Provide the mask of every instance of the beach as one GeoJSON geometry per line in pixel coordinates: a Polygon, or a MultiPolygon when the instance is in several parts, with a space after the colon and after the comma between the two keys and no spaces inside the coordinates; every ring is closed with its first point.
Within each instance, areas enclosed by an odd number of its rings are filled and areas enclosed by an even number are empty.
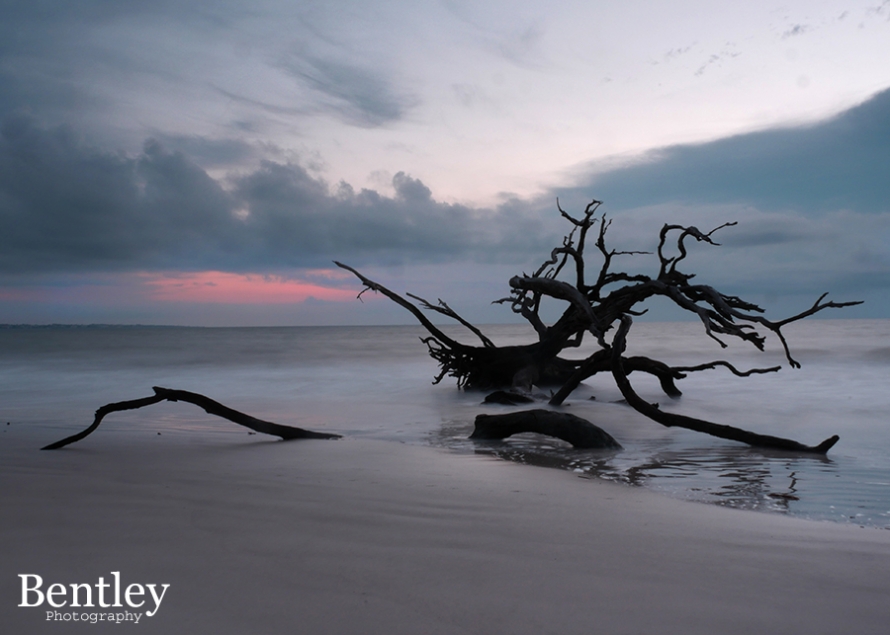
{"type": "MultiPolygon", "coordinates": [[[[0,437],[3,566],[1,622],[9,633],[80,633],[137,628],[143,633],[407,633],[687,633],[886,633],[890,617],[890,531],[808,520],[674,500],[641,488],[583,478],[569,472],[508,463],[491,457],[376,440],[278,441],[258,436],[207,433],[185,437],[102,433],[57,452],[36,450],[58,431],[6,428],[0,437]],[[115,572],[124,583],[169,584],[161,605],[137,624],[47,621],[47,606],[22,607],[22,574],[38,574],[47,585],[111,581],[115,572]]],[[[155,609],[150,598],[141,608],[59,609],[60,614],[155,609]]]]}
{"type": "MultiPolygon", "coordinates": [[[[507,412],[518,407],[482,403],[486,392],[458,390],[450,377],[433,386],[437,366],[419,340],[426,332],[419,326],[367,327],[225,328],[153,327],[40,327],[0,328],[0,424],[10,421],[14,430],[47,431],[46,444],[86,428],[99,405],[150,396],[154,385],[196,392],[264,420],[362,439],[441,447],[463,453],[489,453],[521,463],[555,467],[605,480],[638,485],[679,498],[812,519],[890,528],[890,428],[885,423],[888,403],[885,379],[890,371],[890,320],[815,320],[793,325],[788,336],[804,368],[740,378],[724,369],[691,374],[679,383],[683,398],[667,399],[655,378],[633,374],[634,387],[643,397],[666,410],[814,445],[837,433],[842,440],[824,457],[766,452],[694,432],[660,426],[621,403],[622,397],[610,375],[592,377],[572,394],[562,408],[601,427],[623,445],[622,452],[585,452],[553,438],[520,434],[499,445],[469,441],[476,415],[507,412]]],[[[723,355],[742,369],[781,364],[784,360],[776,341],[764,354],[747,345],[723,351],[711,340],[704,341],[700,323],[639,323],[630,354],[651,355],[673,365],[691,365],[723,355]]],[[[88,444],[116,435],[157,435],[190,443],[209,434],[245,435],[245,430],[185,403],[164,403],[110,415],[88,444]]],[[[523,325],[493,325],[485,328],[499,345],[523,344],[533,337],[523,325]]],[[[466,337],[462,328],[451,328],[452,337],[466,337]]]]}

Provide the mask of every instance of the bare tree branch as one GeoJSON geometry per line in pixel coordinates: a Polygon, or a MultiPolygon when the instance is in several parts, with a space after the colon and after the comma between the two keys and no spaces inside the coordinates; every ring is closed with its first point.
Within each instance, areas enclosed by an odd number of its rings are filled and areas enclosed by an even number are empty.
{"type": "Polygon", "coordinates": [[[777,366],[766,368],[756,368],[745,371],[740,371],[734,367],[730,362],[719,360],[694,366],[671,367],[672,371],[679,373],[695,372],[705,370],[714,369],[719,366],[726,367],[735,375],[741,377],[747,377],[753,374],[765,374],[779,371],[782,366],[777,366]]]}
{"type": "Polygon", "coordinates": [[[437,305],[433,305],[426,300],[420,297],[410,293],[406,293],[406,295],[420,302],[424,308],[438,312],[451,318],[459,322],[469,330],[478,336],[485,347],[494,348],[493,342],[476,327],[454,311],[443,300],[439,299],[437,305]]]}
{"type": "Polygon", "coordinates": [[[837,443],[839,437],[834,435],[816,446],[808,446],[793,440],[750,432],[745,430],[664,411],[640,398],[633,389],[623,368],[621,353],[626,345],[625,337],[632,323],[632,318],[624,316],[612,342],[612,372],[619,389],[629,405],[649,418],[667,427],[680,427],[704,433],[721,438],[738,441],[757,447],[770,448],[788,451],[807,453],[824,454],[837,443]]]}
{"type": "Polygon", "coordinates": [[[382,285],[367,278],[356,270],[351,267],[337,261],[333,261],[337,266],[349,271],[358,277],[365,286],[365,289],[359,293],[359,298],[365,290],[372,290],[380,293],[387,297],[412,313],[425,328],[441,342],[450,346],[459,347],[460,344],[447,336],[439,329],[414,305],[406,300],[396,293],[391,291],[382,285]]]}

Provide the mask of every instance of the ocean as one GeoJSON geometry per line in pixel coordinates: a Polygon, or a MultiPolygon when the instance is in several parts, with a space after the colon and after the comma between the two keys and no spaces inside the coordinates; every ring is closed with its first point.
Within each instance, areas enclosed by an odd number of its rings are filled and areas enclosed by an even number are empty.
{"type": "MultiPolygon", "coordinates": [[[[741,368],[783,365],[781,372],[740,378],[723,369],[693,373],[677,384],[685,394],[675,401],[664,395],[653,378],[633,373],[630,378],[640,396],[671,411],[814,445],[835,433],[841,440],[824,458],[756,449],[685,430],[663,427],[627,407],[609,375],[591,377],[566,402],[567,411],[592,421],[615,437],[625,449],[617,452],[578,450],[556,439],[523,434],[501,442],[469,441],[476,414],[504,412],[515,407],[481,404],[485,393],[459,390],[449,378],[433,386],[437,366],[418,339],[426,333],[418,326],[344,327],[214,328],[119,326],[0,327],[0,429],[34,437],[34,449],[89,426],[96,408],[107,403],[150,396],[152,385],[198,392],[258,418],[347,436],[440,447],[453,452],[486,454],[529,464],[572,471],[582,478],[598,478],[649,488],[674,497],[771,513],[890,529],[890,320],[808,320],[790,325],[785,332],[801,370],[788,367],[777,339],[769,338],[765,354],[735,341],[725,351],[705,335],[699,323],[635,323],[628,336],[629,354],[648,355],[672,365],[692,365],[724,358],[741,368]]],[[[143,409],[109,415],[94,435],[116,435],[134,443],[155,443],[161,453],[165,443],[200,443],[208,435],[226,435],[233,444],[269,441],[185,403],[160,403],[143,409]]],[[[483,328],[498,345],[529,342],[534,336],[525,325],[496,325],[483,328]]],[[[470,344],[473,335],[456,327],[443,329],[470,344]]],[[[91,444],[91,436],[71,448],[91,444]]]]}

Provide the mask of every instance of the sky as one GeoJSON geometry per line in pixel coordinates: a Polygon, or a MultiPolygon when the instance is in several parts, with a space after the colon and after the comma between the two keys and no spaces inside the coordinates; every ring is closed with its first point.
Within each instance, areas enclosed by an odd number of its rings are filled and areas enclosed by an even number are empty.
{"type": "MultiPolygon", "coordinates": [[[[643,1],[283,0],[0,0],[0,323],[96,323],[240,326],[411,323],[412,317],[385,299],[366,294],[358,302],[359,282],[331,262],[341,260],[397,291],[443,300],[470,319],[483,322],[511,321],[509,307],[489,303],[508,294],[509,276],[536,269],[568,229],[555,206],[577,213],[594,197],[612,221],[607,240],[617,250],[653,250],[663,223],[693,224],[705,230],[737,220],[714,236],[721,246],[696,245],[687,263],[700,282],[759,303],[776,317],[806,308],[824,291],[834,300],[865,300],[865,304],[830,316],[890,318],[890,1],[643,1]]],[[[655,257],[640,255],[617,261],[621,267],[655,275],[655,257]]],[[[672,320],[680,315],[656,303],[653,317],[672,320]]]]}

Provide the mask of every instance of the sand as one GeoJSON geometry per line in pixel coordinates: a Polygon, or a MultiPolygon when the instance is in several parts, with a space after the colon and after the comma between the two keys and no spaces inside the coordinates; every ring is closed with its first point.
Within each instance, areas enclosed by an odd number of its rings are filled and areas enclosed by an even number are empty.
{"type": "MultiPolygon", "coordinates": [[[[433,448],[360,440],[280,442],[247,435],[154,436],[100,432],[77,445],[55,452],[38,452],[39,443],[55,440],[58,433],[39,438],[9,430],[0,436],[2,575],[0,579],[0,620],[4,632],[20,634],[102,632],[249,634],[543,634],[618,634],[887,633],[890,626],[890,532],[677,501],[641,489],[585,479],[570,473],[507,463],[486,456],[449,454],[433,448]],[[123,583],[170,584],[157,613],[134,624],[47,622],[46,607],[21,608],[21,574],[40,574],[47,585],[109,581],[117,571],[123,583]]],[[[124,609],[63,609],[59,612],[119,611],[124,609]]]]}

